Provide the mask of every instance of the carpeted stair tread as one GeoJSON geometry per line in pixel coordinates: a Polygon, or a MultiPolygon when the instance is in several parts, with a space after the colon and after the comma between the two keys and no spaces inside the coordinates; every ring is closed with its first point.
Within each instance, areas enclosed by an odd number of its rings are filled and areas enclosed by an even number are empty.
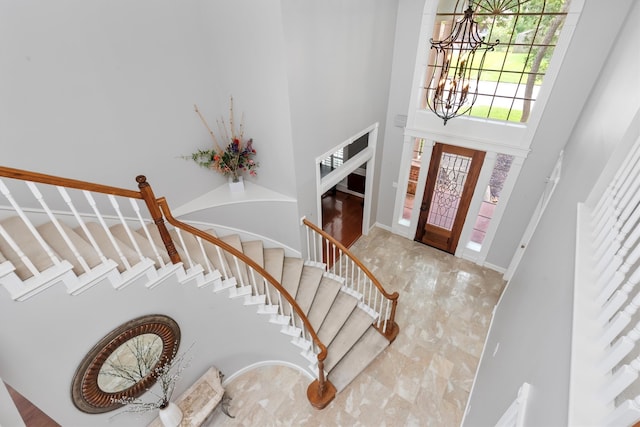
{"type": "MultiPolygon", "coordinates": [[[[160,259],[166,264],[172,263],[164,246],[159,247],[153,242],[149,241],[145,235],[139,234],[145,231],[141,229],[138,233],[131,229],[131,237],[127,232],[122,224],[117,224],[110,227],[112,234],[118,239],[123,242],[128,246],[135,248],[130,238],[134,239],[140,250],[145,257],[154,261],[156,269],[162,266],[160,259]]],[[[151,225],[148,227],[155,227],[155,225],[151,225]]]]}
{"type": "MultiPolygon", "coordinates": [[[[242,241],[242,247],[243,253],[256,262],[259,266],[264,268],[264,264],[263,243],[261,240],[254,240],[250,241],[242,241]]],[[[264,280],[259,280],[256,274],[256,286],[258,290],[259,294],[264,294],[264,280]]]]}
{"type": "MultiPolygon", "coordinates": [[[[99,224],[94,222],[86,222],[85,225],[87,229],[101,250],[104,256],[117,264],[118,271],[122,273],[127,269],[122,257],[124,257],[131,267],[141,261],[139,255],[128,245],[113,235],[114,240],[118,246],[122,255],[118,253],[103,227],[99,224]]],[[[75,228],[75,232],[89,245],[90,240],[81,227],[80,226],[75,228]]]]}
{"type": "MultiPolygon", "coordinates": [[[[283,248],[264,248],[264,268],[278,283],[282,283],[282,278],[284,266],[284,261],[285,257],[283,248]]],[[[269,297],[266,301],[270,301],[274,304],[277,304],[277,297],[278,293],[272,285],[267,284],[268,288],[269,297]]]]}
{"type": "Polygon", "coordinates": [[[326,317],[319,330],[317,328],[319,338],[324,344],[328,346],[338,333],[343,325],[357,306],[358,300],[354,297],[344,292],[339,292],[334,301],[326,317]]]}
{"type": "Polygon", "coordinates": [[[283,273],[284,265],[284,261],[285,257],[283,248],[264,248],[264,267],[267,272],[279,282],[281,282],[283,273]]]}
{"type": "Polygon", "coordinates": [[[373,323],[373,318],[362,309],[356,308],[351,314],[329,346],[328,347],[328,355],[325,361],[325,368],[329,373],[333,368],[349,350],[360,338],[373,323]]]}
{"type": "MultiPolygon", "coordinates": [[[[16,243],[20,249],[39,271],[43,271],[53,266],[53,262],[24,223],[21,218],[15,216],[2,220],[0,224],[16,243]]],[[[0,250],[6,259],[12,263],[15,268],[15,273],[22,281],[34,276],[4,238],[0,235],[0,250]]]]}
{"type": "MultiPolygon", "coordinates": [[[[190,257],[191,262],[201,266],[208,273],[205,257],[196,238],[196,236],[188,232],[180,231],[180,237],[175,229],[173,229],[169,232],[174,242],[174,245],[179,246],[184,249],[182,246],[183,242],[190,257]]],[[[195,267],[193,265],[188,264],[189,258],[186,257],[181,260],[187,267],[195,267]]]]}
{"type": "Polygon", "coordinates": [[[336,388],[338,393],[341,391],[349,384],[379,355],[387,348],[390,342],[371,325],[358,341],[331,371],[330,375],[331,381],[336,388]]]}
{"type": "MultiPolygon", "coordinates": [[[[237,278],[236,279],[239,287],[243,284],[248,287],[249,283],[245,263],[238,259],[236,265],[236,257],[229,253],[224,250],[224,254],[227,262],[230,267],[232,275],[237,278]]],[[[220,237],[220,239],[234,248],[242,253],[242,243],[240,238],[237,234],[233,234],[220,237]]]]}
{"type": "Polygon", "coordinates": [[[341,288],[341,283],[323,275],[311,307],[308,313],[308,319],[316,332],[319,329],[328,313],[341,288]]]}
{"type": "Polygon", "coordinates": [[[243,253],[253,260],[259,265],[264,268],[263,242],[259,240],[254,240],[252,241],[243,241],[241,244],[243,253]]]}
{"type": "MultiPolygon", "coordinates": [[[[73,272],[78,276],[87,273],[76,256],[73,251],[65,240],[56,226],[53,222],[48,222],[36,227],[41,236],[60,258],[69,261],[73,266],[73,272]]],[[[59,223],[60,226],[89,268],[95,267],[101,263],[101,259],[93,247],[67,225],[63,223],[59,223]]]]}
{"type": "Polygon", "coordinates": [[[323,277],[323,270],[319,268],[305,265],[302,270],[302,274],[300,279],[300,283],[295,299],[299,306],[305,314],[308,314],[315,297],[316,292],[323,277]]]}
{"type": "MultiPolygon", "coordinates": [[[[295,298],[300,281],[304,264],[303,260],[299,258],[285,257],[283,264],[283,270],[281,283],[284,289],[295,299],[295,298]]],[[[284,306],[282,308],[286,316],[290,314],[289,304],[285,303],[283,297],[283,302],[284,306]]]]}
{"type": "MultiPolygon", "coordinates": [[[[212,264],[222,275],[225,278],[232,274],[225,256],[222,250],[218,250],[218,246],[203,239],[203,245],[208,258],[212,264]]],[[[213,229],[209,229],[204,231],[212,236],[217,238],[217,235],[213,229]]]]}

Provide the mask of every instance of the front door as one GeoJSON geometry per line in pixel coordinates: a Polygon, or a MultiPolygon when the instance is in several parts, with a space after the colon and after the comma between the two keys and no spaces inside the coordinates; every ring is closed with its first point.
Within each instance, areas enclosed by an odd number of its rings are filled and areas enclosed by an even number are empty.
{"type": "Polygon", "coordinates": [[[415,240],[453,254],[455,253],[458,242],[484,158],[485,152],[454,146],[436,143],[434,147],[429,167],[420,213],[415,240]]]}

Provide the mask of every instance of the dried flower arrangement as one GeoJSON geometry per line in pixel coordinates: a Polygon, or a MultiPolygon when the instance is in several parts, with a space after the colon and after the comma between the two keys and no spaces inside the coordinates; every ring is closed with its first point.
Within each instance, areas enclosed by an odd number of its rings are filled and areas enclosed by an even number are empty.
{"type": "Polygon", "coordinates": [[[209,126],[196,105],[194,107],[196,112],[207,129],[213,141],[214,148],[205,150],[199,149],[190,156],[185,156],[186,159],[195,161],[199,166],[212,169],[217,171],[228,177],[231,177],[233,182],[237,182],[244,172],[248,172],[252,176],[257,176],[256,170],[260,164],[253,159],[257,151],[253,148],[253,139],[244,140],[244,118],[240,121],[239,129],[235,128],[233,104],[233,97],[230,98],[230,105],[229,128],[223,119],[216,121],[220,134],[220,138],[227,143],[224,149],[220,145],[216,136],[209,126]]]}

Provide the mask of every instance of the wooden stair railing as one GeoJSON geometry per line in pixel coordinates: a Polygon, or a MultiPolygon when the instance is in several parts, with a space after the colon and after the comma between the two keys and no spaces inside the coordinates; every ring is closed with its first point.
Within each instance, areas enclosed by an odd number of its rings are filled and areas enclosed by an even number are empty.
{"type": "Polygon", "coordinates": [[[303,324],[313,343],[318,351],[317,356],[318,378],[308,386],[307,396],[311,404],[320,410],[325,407],[334,399],[336,392],[336,387],[325,377],[324,364],[328,354],[327,348],[320,340],[308,319],[293,297],[285,290],[279,282],[253,260],[227,243],[203,231],[181,222],[173,217],[166,201],[163,197],[157,199],[145,176],[139,174],[136,178],[140,192],[77,180],[0,166],[0,177],[4,177],[29,182],[33,182],[103,194],[141,200],[145,202],[154,223],[157,227],[170,259],[173,264],[181,263],[181,259],[171,236],[165,224],[165,219],[175,227],[181,229],[199,237],[219,247],[243,262],[264,279],[284,297],[303,324]]]}
{"type": "Polygon", "coordinates": [[[143,200],[147,206],[154,222],[158,228],[172,263],[178,263],[181,261],[177,252],[158,208],[155,202],[155,197],[152,190],[145,177],[141,175],[136,178],[141,192],[99,184],[28,171],[12,168],[0,166],[0,177],[5,177],[30,182],[34,182],[62,187],[70,188],[92,192],[143,200]]]}
{"type": "Polygon", "coordinates": [[[319,339],[316,332],[301,308],[294,299],[278,281],[252,259],[225,242],[205,232],[180,221],[174,218],[164,197],[156,199],[157,204],[160,208],[164,217],[173,226],[197,236],[219,247],[225,251],[231,254],[244,263],[261,276],[283,296],[298,316],[303,323],[313,342],[320,352],[317,354],[318,366],[318,378],[311,383],[307,390],[307,396],[311,404],[318,409],[323,409],[332,401],[336,394],[336,387],[325,377],[324,366],[324,362],[328,354],[327,348],[319,339]]]}
{"type": "Polygon", "coordinates": [[[365,275],[370,284],[367,298],[366,282],[361,293],[362,301],[368,305],[379,314],[378,319],[373,325],[380,333],[388,339],[390,343],[394,341],[399,332],[399,327],[395,320],[397,306],[398,292],[390,294],[386,291],[373,274],[343,245],[316,225],[303,217],[302,222],[307,228],[307,248],[309,260],[325,264],[328,271],[344,279],[346,284],[351,283],[351,288],[359,293],[360,286],[353,284],[360,281],[360,274],[355,278],[354,270],[356,268],[365,275]],[[349,271],[349,263],[342,259],[342,254],[350,261],[352,266],[349,271]],[[371,286],[375,287],[378,292],[374,295],[371,286]],[[387,301],[387,309],[385,310],[383,299],[387,301]],[[382,311],[386,312],[385,317],[382,321],[382,311]],[[320,241],[316,243],[316,236],[320,237],[320,241]],[[309,232],[313,233],[310,240],[309,232]],[[378,302],[378,293],[381,297],[378,302]]]}

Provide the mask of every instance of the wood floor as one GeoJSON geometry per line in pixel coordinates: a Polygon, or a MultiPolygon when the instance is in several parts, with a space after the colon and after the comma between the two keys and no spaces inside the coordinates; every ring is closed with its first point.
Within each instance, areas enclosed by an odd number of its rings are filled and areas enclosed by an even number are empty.
{"type": "Polygon", "coordinates": [[[363,209],[364,199],[361,197],[339,191],[332,192],[328,191],[322,198],[322,206],[323,230],[333,237],[346,247],[348,248],[361,236],[362,228],[363,209]]]}
{"type": "Polygon", "coordinates": [[[8,391],[16,406],[16,407],[27,427],[59,427],[61,426],[44,413],[36,406],[10,386],[5,383],[8,391]]]}

